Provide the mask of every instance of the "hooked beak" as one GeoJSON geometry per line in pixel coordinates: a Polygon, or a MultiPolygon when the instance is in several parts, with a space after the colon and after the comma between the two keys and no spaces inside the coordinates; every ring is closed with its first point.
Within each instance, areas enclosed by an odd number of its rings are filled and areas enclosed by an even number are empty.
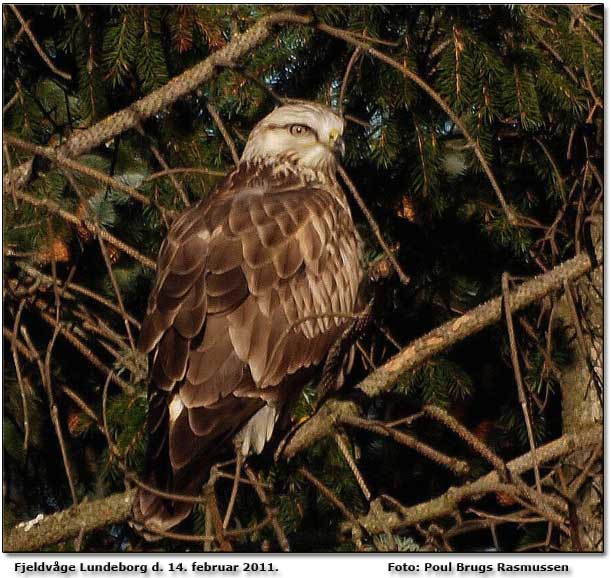
{"type": "Polygon", "coordinates": [[[342,157],[345,153],[345,144],[343,139],[340,133],[335,130],[333,130],[329,136],[329,143],[333,152],[337,156],[342,157]]]}

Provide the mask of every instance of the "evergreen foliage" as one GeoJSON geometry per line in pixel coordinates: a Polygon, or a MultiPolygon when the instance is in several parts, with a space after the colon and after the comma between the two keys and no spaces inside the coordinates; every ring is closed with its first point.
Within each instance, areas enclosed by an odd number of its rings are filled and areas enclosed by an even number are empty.
{"type": "MultiPolygon", "coordinates": [[[[473,146],[433,98],[400,73],[364,51],[356,57],[345,91],[347,169],[412,281],[408,288],[392,279],[377,323],[403,344],[501,292],[501,273],[531,277],[584,249],[587,212],[597,203],[602,170],[603,24],[601,7],[546,5],[442,6],[320,5],[303,8],[320,22],[348,31],[413,71],[444,99],[481,149],[518,221],[512,224],[500,206],[473,146]]],[[[16,326],[19,343],[31,342],[42,358],[51,351],[50,377],[79,499],[123,490],[124,473],[99,427],[66,388],[102,417],[105,373],[61,334],[52,344],[56,306],[53,277],[79,285],[62,291],[60,321],[74,337],[129,387],[109,384],[105,418],[112,438],[130,471],[140,471],[145,446],[146,362],[132,352],[115,290],[135,322],[142,319],[154,272],[108,240],[105,244],[115,281],[110,276],[95,233],[41,206],[15,198],[5,186],[3,201],[4,237],[4,376],[5,524],[68,507],[72,503],[56,433],[47,408],[47,394],[35,359],[19,351],[22,387],[13,360],[11,333],[16,326]],[[28,413],[29,443],[26,451],[22,390],[28,413]]],[[[23,191],[38,200],[51,200],[79,219],[91,221],[152,260],[167,230],[171,212],[183,209],[181,188],[192,203],[206,196],[232,165],[231,152],[205,105],[210,101],[220,113],[239,151],[254,124],[277,104],[275,97],[314,99],[337,107],[344,74],[355,47],[311,27],[283,25],[237,66],[220,68],[214,79],[157,115],[75,160],[136,189],[150,201],[147,205],[91,176],[73,172],[40,156],[35,158],[32,178],[23,191]],[[162,173],[168,167],[194,169],[190,172],[162,173]]],[[[227,43],[275,7],[242,5],[24,6],[17,7],[49,59],[72,79],[67,80],[47,67],[9,7],[4,5],[4,133],[37,145],[54,146],[158,88],[227,43]]],[[[400,419],[424,404],[442,405],[506,460],[528,451],[529,442],[513,374],[506,325],[500,323],[400,378],[390,393],[361,404],[365,417],[386,421],[400,419]]],[[[368,504],[335,440],[324,439],[289,463],[272,461],[273,448],[253,461],[294,551],[352,551],[356,546],[342,530],[343,514],[297,471],[305,466],[356,515],[367,513],[368,504]]],[[[559,384],[553,368],[567,362],[566,347],[548,299],[520,315],[532,330],[514,320],[536,443],[552,440],[561,433],[559,384]]],[[[461,481],[451,472],[387,438],[357,429],[348,431],[355,459],[374,496],[387,493],[408,506],[434,497],[461,481]]],[[[407,426],[405,431],[449,455],[470,461],[472,479],[489,467],[440,425],[427,419],[427,427],[407,426]]],[[[355,383],[397,350],[375,329],[365,338],[349,383],[355,383]]],[[[147,549],[125,526],[85,537],[86,550],[147,549]]],[[[261,521],[267,514],[253,490],[241,485],[234,513],[243,528],[261,521]]],[[[413,551],[425,543],[416,530],[370,539],[365,548],[382,551],[413,551]]],[[[499,540],[507,551],[539,541],[547,525],[499,528],[499,540]]],[[[234,541],[235,550],[278,549],[275,533],[269,526],[234,541]]],[[[352,207],[370,263],[383,253],[356,204],[352,207]]],[[[4,143],[3,173],[31,158],[30,151],[4,143]]],[[[306,389],[294,412],[297,421],[314,411],[315,382],[306,389]]],[[[479,550],[489,547],[491,538],[477,533],[461,539],[458,549],[479,550]]],[[[232,480],[220,479],[217,489],[221,513],[229,498],[232,480]]],[[[198,505],[187,530],[203,534],[206,520],[198,505]]],[[[182,543],[167,539],[153,546],[172,551],[185,549],[182,543]]],[[[485,507],[502,515],[509,509],[493,499],[485,507]]]]}

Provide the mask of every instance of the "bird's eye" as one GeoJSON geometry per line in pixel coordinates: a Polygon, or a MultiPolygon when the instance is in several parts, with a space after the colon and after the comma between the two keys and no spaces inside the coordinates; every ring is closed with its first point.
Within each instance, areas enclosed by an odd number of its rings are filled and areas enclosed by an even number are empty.
{"type": "Polygon", "coordinates": [[[304,135],[306,133],[310,130],[308,126],[298,124],[294,124],[289,126],[289,131],[291,135],[296,136],[304,135]]]}

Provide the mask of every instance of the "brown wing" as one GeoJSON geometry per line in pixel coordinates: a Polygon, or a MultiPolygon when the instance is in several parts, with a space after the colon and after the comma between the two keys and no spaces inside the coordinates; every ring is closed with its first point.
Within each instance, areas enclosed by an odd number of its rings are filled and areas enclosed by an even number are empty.
{"type": "MultiPolygon", "coordinates": [[[[324,314],[354,311],[361,271],[358,259],[358,240],[349,214],[328,190],[291,182],[286,187],[253,186],[189,209],[175,222],[162,246],[158,261],[158,276],[151,296],[139,343],[140,350],[152,353],[152,382],[149,394],[149,479],[169,491],[196,491],[201,481],[202,460],[209,462],[214,452],[267,402],[280,403],[289,396],[287,377],[321,361],[348,321],[324,314]],[[164,467],[172,473],[164,479],[160,474],[164,467]],[[318,314],[319,318],[299,321],[318,314]]],[[[145,518],[159,514],[160,504],[149,496],[148,503],[140,503],[145,518]]],[[[183,519],[189,508],[178,508],[183,519]]]]}

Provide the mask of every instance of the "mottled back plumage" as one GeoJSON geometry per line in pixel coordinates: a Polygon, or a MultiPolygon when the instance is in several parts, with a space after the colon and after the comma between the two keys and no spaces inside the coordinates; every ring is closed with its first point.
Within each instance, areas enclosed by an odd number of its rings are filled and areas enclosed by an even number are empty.
{"type": "MultiPolygon", "coordinates": [[[[357,295],[361,281],[360,244],[344,195],[335,179],[333,151],[341,140],[341,120],[325,107],[313,104],[282,106],[267,117],[253,130],[239,167],[225,179],[209,197],[188,209],[174,222],[159,252],[156,282],[151,294],[139,341],[140,350],[151,355],[148,425],[149,437],[145,482],[165,492],[197,495],[219,451],[235,441],[244,453],[261,452],[284,408],[301,393],[309,371],[320,364],[351,320],[335,317],[331,313],[353,313],[357,308],[357,295]]],[[[140,489],[133,506],[135,526],[168,530],[189,515],[192,504],[164,499],[140,489]]]]}

